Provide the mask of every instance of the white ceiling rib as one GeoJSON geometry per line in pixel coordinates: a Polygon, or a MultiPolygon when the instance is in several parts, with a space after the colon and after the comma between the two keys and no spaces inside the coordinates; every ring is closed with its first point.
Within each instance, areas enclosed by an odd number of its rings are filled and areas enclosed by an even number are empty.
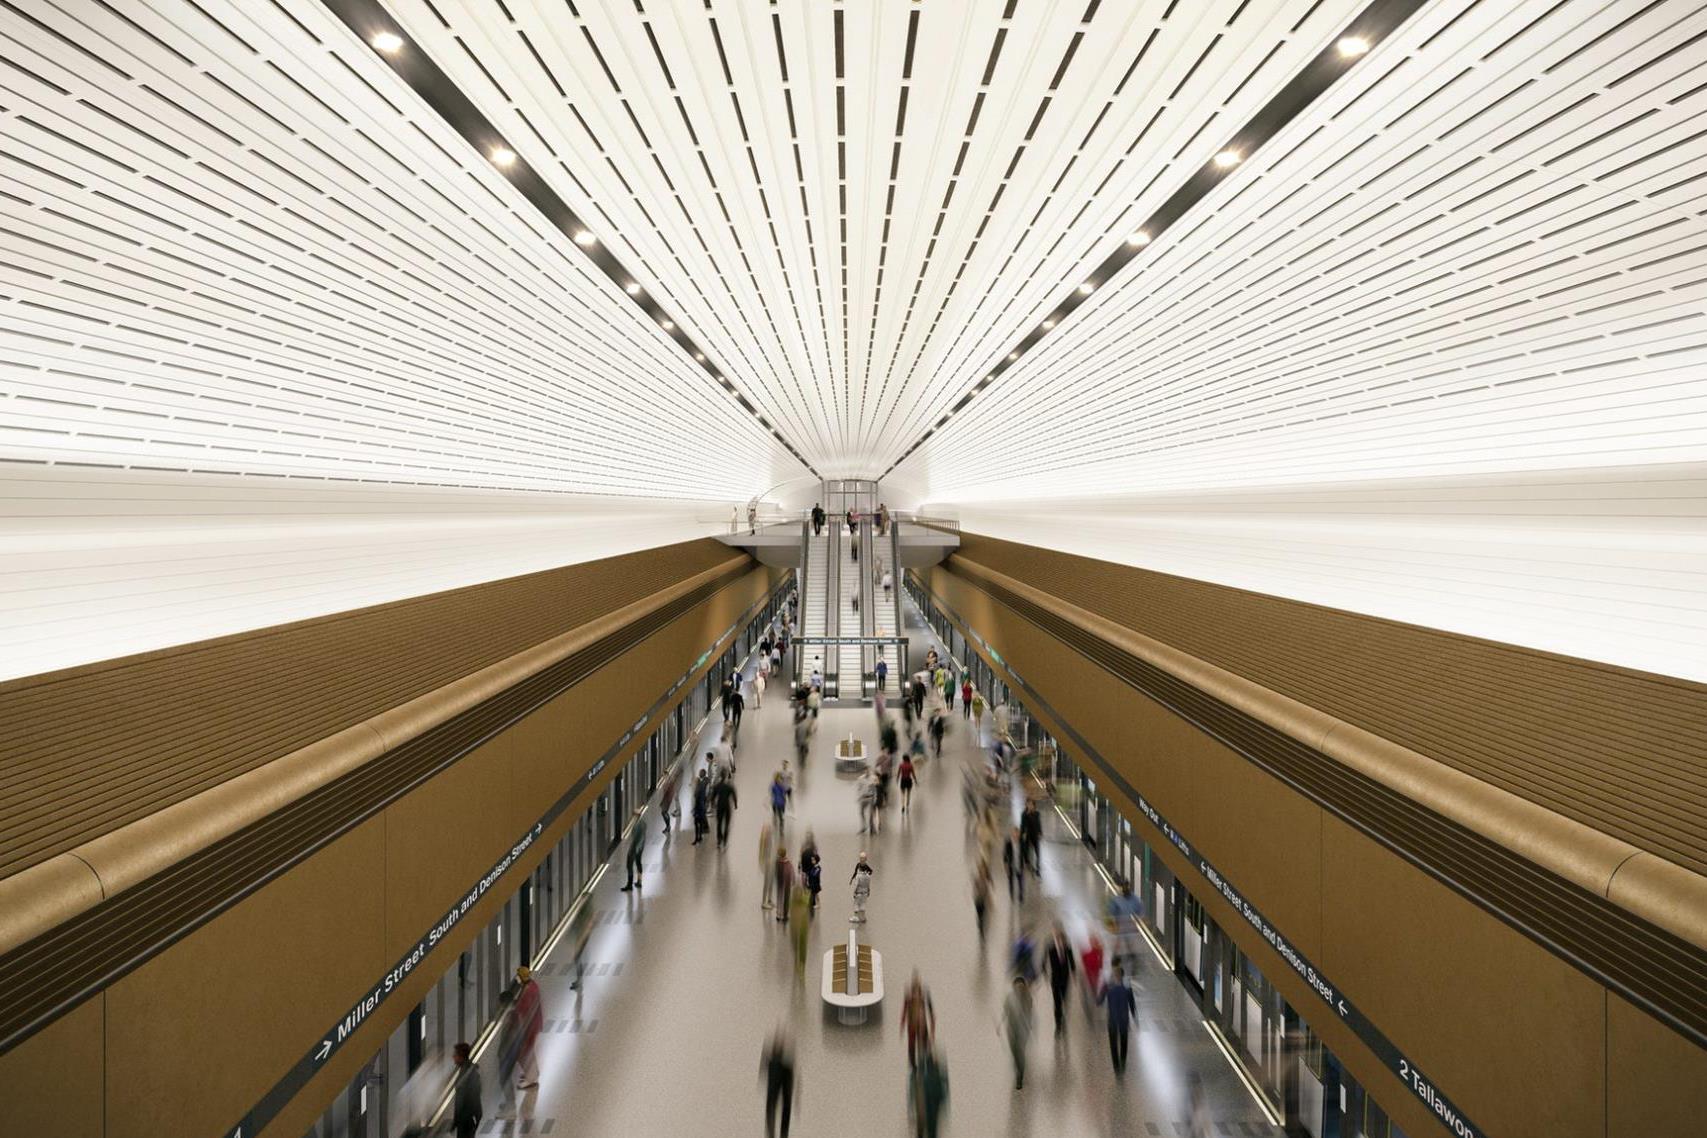
{"type": "Polygon", "coordinates": [[[997,0],[932,6],[898,0],[760,5],[739,2],[529,5],[399,0],[389,6],[399,21],[659,298],[683,315],[754,402],[826,474],[869,474],[885,466],[980,375],[990,356],[1038,321],[1086,264],[1096,264],[1329,41],[1362,6],[1354,0],[1309,0],[1044,4],[997,0]]]}
{"type": "Polygon", "coordinates": [[[730,498],[801,472],[799,465],[489,167],[315,2],[273,5],[161,3],[128,12],[74,3],[0,12],[0,113],[5,119],[0,310],[8,350],[0,364],[0,455],[26,461],[570,492],[730,498]]]}
{"type": "Polygon", "coordinates": [[[935,499],[967,501],[1427,474],[1697,460],[1707,456],[1707,394],[1697,376],[1707,357],[1707,149],[1703,149],[1707,12],[1680,0],[1642,6],[1580,1],[1537,11],[1456,1],[1434,4],[1308,109],[894,472],[935,499]]]}

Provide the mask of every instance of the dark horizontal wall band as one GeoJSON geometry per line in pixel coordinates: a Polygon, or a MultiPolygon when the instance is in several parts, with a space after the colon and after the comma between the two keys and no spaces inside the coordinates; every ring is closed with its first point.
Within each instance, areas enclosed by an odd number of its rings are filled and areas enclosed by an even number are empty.
{"type": "Polygon", "coordinates": [[[132,888],[122,892],[0,958],[0,1054],[10,1048],[457,762],[461,758],[753,570],[749,562],[737,564],[676,599],[642,614],[571,655],[132,888]]]}
{"type": "Polygon", "coordinates": [[[1697,1046],[1707,1046],[1707,954],[1680,938],[1639,919],[1613,903],[1562,878],[1195,687],[1000,584],[956,575],[957,580],[981,592],[1233,751],[1683,1035],[1697,1046]]]}

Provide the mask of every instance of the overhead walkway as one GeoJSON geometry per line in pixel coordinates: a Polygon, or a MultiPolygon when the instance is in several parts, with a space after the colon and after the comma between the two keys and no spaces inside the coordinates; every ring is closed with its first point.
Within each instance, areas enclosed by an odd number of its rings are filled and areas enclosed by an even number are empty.
{"type": "MultiPolygon", "coordinates": [[[[545,999],[540,1087],[506,1103],[494,1084],[494,1052],[485,1054],[487,1117],[481,1134],[761,1134],[764,1096],[754,1077],[762,1044],[779,1023],[794,1032],[801,1083],[794,1134],[911,1134],[905,1103],[906,1049],[897,1029],[900,996],[915,969],[930,988],[952,1087],[946,1135],[1186,1135],[1188,1082],[1201,1077],[1212,1135],[1239,1138],[1279,1135],[1208,1032],[1197,1006],[1147,947],[1138,978],[1139,1027],[1124,1080],[1112,1073],[1101,1014],[1090,1015],[1075,994],[1063,1040],[1052,1039],[1047,985],[1033,991],[1037,1018],[1025,1090],[1016,1092],[996,1017],[1007,988],[1007,945],[1022,926],[1042,931],[1057,916],[1080,938],[1108,895],[1105,880],[1059,814],[1047,817],[1041,881],[1033,880],[1023,903],[1010,903],[998,877],[988,943],[980,946],[970,896],[967,834],[960,798],[960,767],[983,756],[966,720],[956,717],[941,762],[928,763],[907,818],[892,803],[881,835],[861,837],[853,783],[833,770],[832,743],[850,733],[872,739],[874,722],[869,709],[825,709],[812,757],[800,773],[784,837],[791,856],[807,829],[814,831],[824,859],[824,894],[811,936],[805,984],[796,984],[787,933],[762,906],[756,833],[770,816],[763,789],[791,747],[791,715],[781,699],[747,711],[738,751],[739,804],[729,849],[694,845],[684,799],[683,830],[661,841],[656,804],[649,814],[644,890],[623,893],[620,859],[590,893],[593,932],[578,969],[565,939],[536,969],[545,999]],[[861,1028],[844,1026],[822,1007],[816,970],[823,951],[846,939],[850,906],[849,868],[863,847],[877,871],[862,941],[882,951],[889,992],[884,1008],[861,1028]]],[[[935,641],[923,624],[909,623],[918,654],[935,641]]]]}

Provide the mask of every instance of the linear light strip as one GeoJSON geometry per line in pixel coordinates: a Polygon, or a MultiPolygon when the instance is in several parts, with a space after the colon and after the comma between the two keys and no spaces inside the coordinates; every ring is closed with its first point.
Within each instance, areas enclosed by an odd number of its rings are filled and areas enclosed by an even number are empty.
{"type": "Polygon", "coordinates": [[[1134,239],[1122,245],[1074,284],[1048,315],[984,373],[982,378],[878,476],[887,477],[978,395],[1018,363],[1076,309],[1225,179],[1238,166],[1325,92],[1354,64],[1425,5],[1429,0],[1374,0],[1331,44],[1320,52],[1205,164],[1134,231],[1134,239]]]}
{"type": "Polygon", "coordinates": [[[801,453],[709,360],[704,350],[658,302],[637,286],[631,274],[468,98],[375,0],[321,0],[326,8],[375,51],[408,86],[455,131],[492,163],[519,192],[550,222],[575,242],[578,248],[706,374],[745,409],[813,476],[820,475],[801,453]]]}

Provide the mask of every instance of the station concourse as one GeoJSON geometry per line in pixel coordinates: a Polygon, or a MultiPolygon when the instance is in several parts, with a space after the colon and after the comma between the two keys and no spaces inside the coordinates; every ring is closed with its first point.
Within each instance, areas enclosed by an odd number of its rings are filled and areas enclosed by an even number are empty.
{"type": "Polygon", "coordinates": [[[0,0],[0,1138],[418,1138],[497,1134],[1030,1136],[1080,1138],[1699,1138],[1707,1124],[1707,6],[1677,0],[0,0]]]}

